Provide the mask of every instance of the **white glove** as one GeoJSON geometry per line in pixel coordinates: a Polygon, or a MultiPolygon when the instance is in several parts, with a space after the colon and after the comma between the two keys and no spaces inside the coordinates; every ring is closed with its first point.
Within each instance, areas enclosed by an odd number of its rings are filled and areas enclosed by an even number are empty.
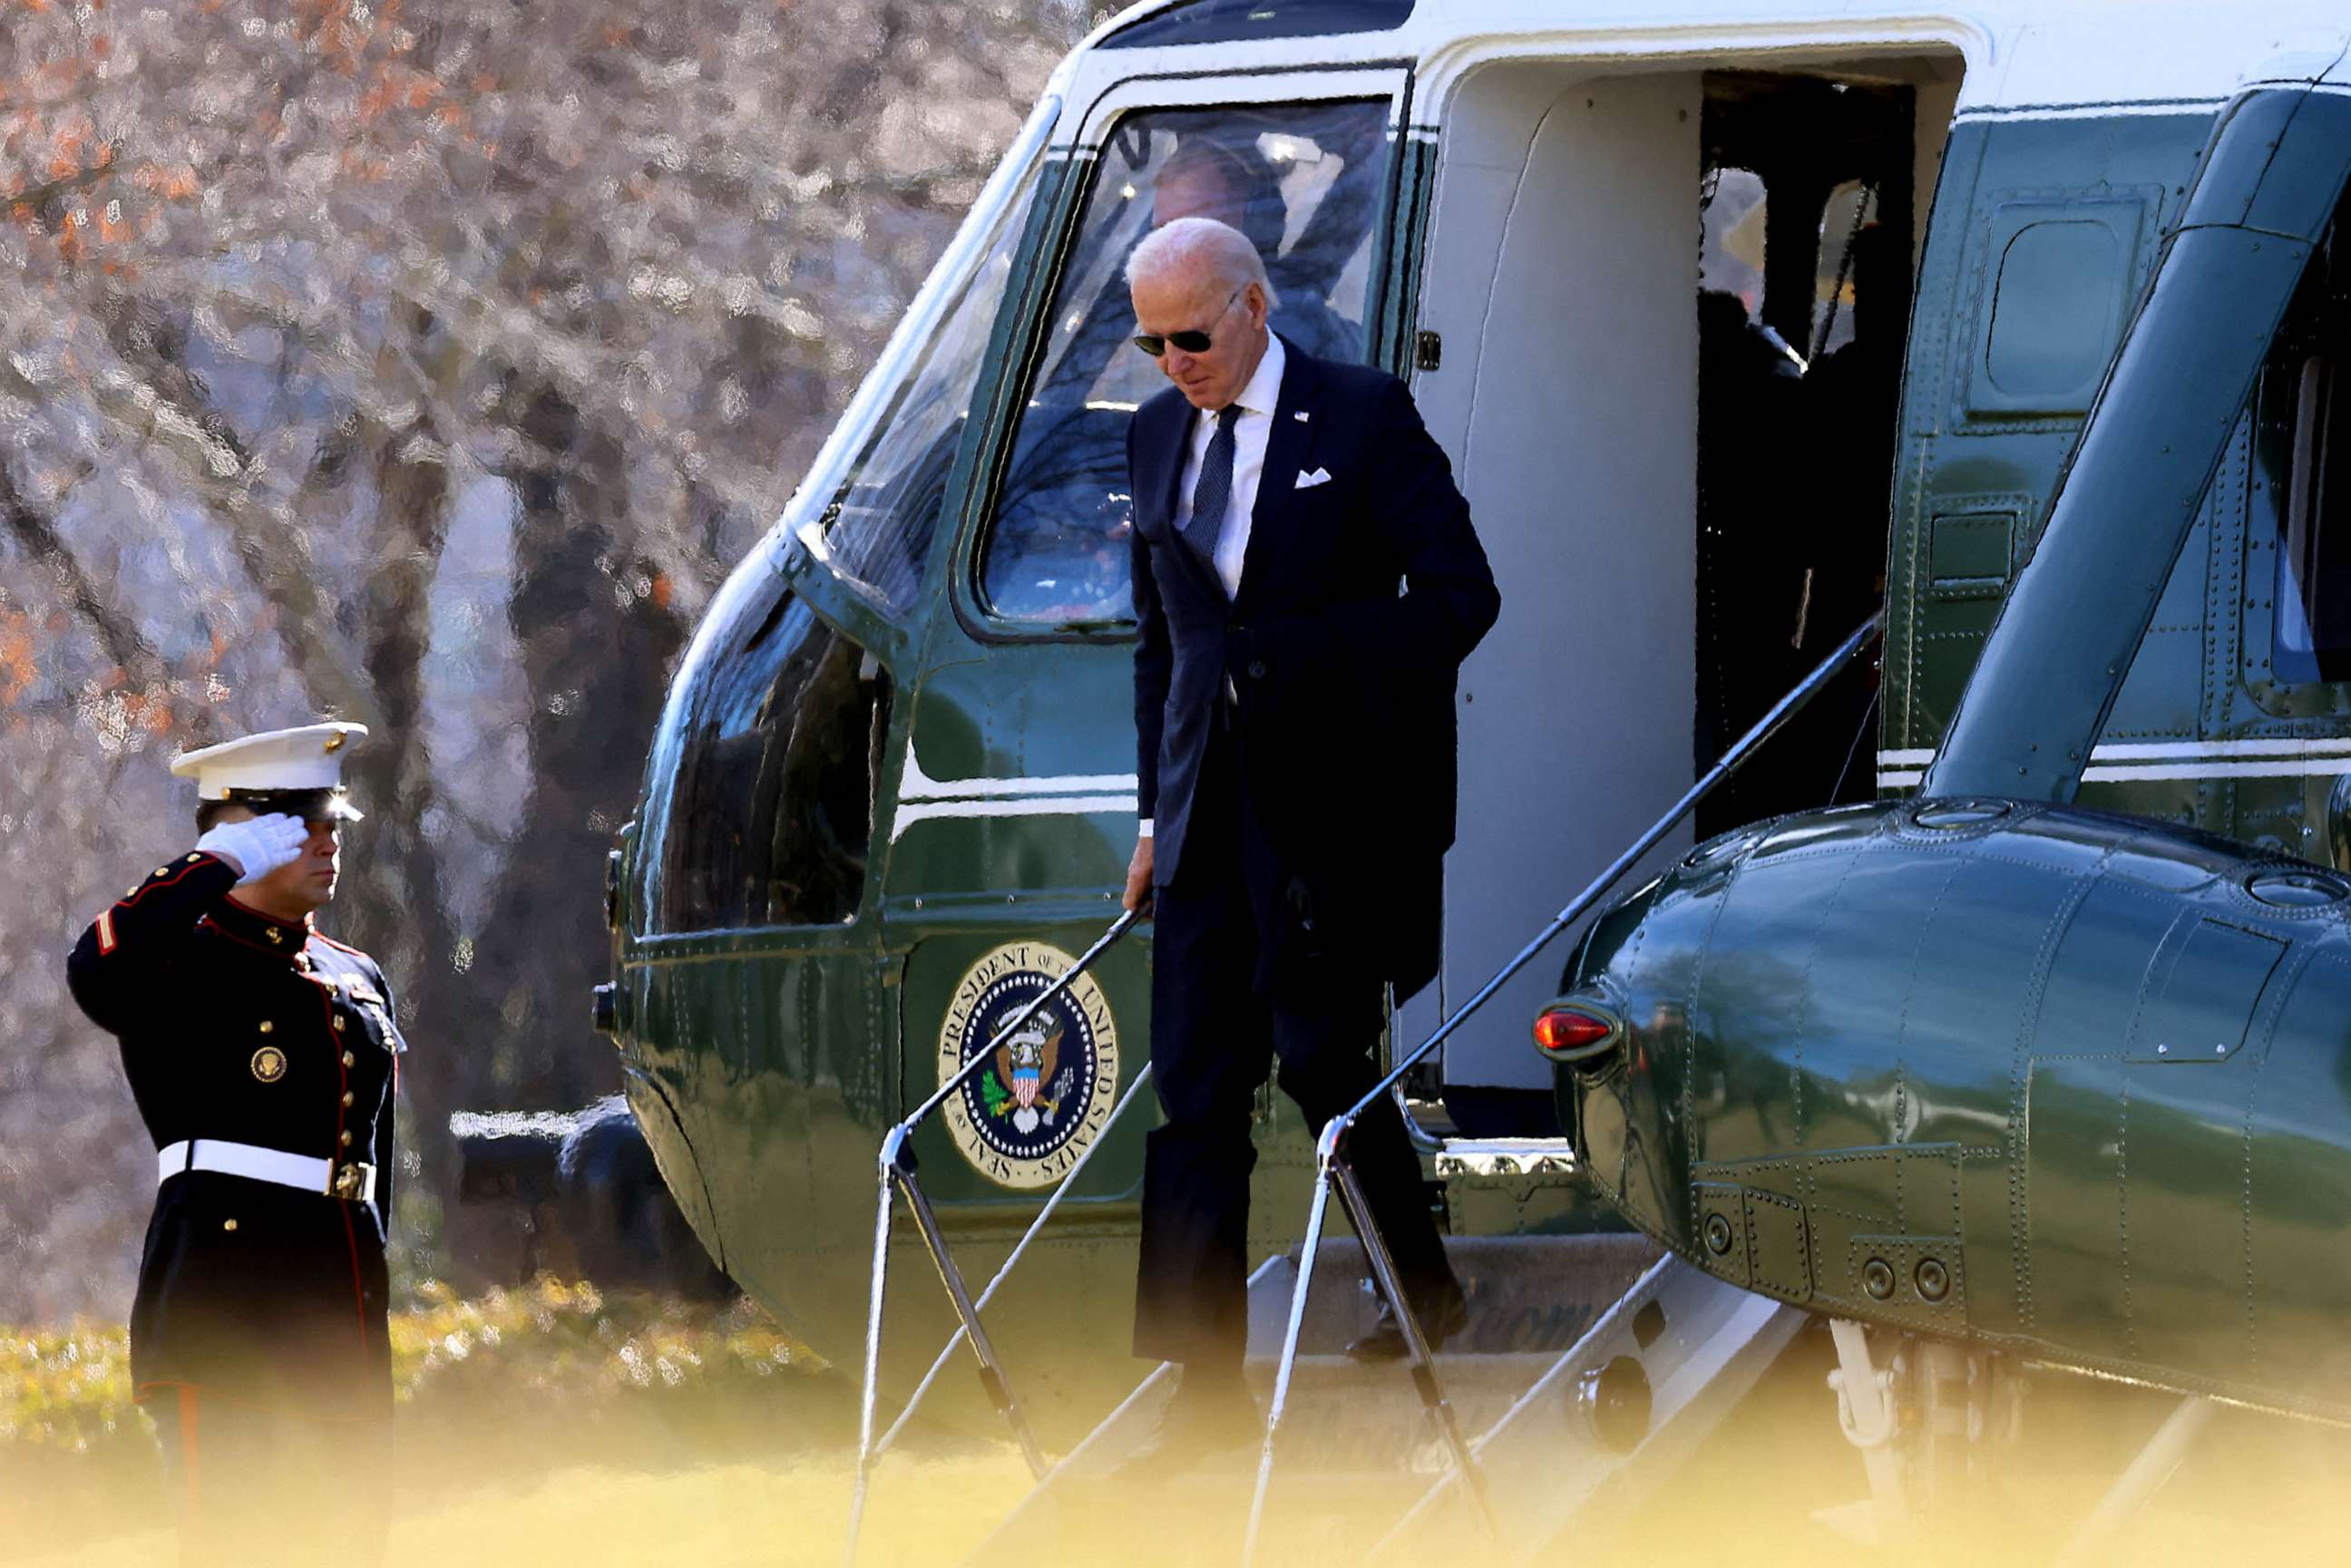
{"type": "Polygon", "coordinates": [[[241,886],[259,879],[298,858],[308,838],[308,824],[290,815],[279,813],[216,825],[197,840],[196,850],[219,856],[242,871],[241,886]]]}

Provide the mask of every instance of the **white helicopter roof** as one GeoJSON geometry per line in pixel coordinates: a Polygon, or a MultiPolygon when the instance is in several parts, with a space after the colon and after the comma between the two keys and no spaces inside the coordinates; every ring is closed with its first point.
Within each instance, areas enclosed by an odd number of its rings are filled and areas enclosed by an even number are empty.
{"type": "Polygon", "coordinates": [[[2351,88],[2351,18],[2338,0],[2000,0],[1957,8],[1811,0],[1681,0],[1637,6],[1624,0],[1418,0],[1405,22],[1391,32],[1321,35],[1092,52],[1096,44],[1136,20],[1183,6],[1188,0],[1143,0],[1099,26],[1056,74],[1053,89],[1082,103],[1111,79],[1166,70],[1242,70],[1415,59],[1423,105],[1443,105],[1450,82],[1479,66],[1511,58],[1677,59],[1808,56],[1813,58],[1871,52],[1957,51],[1966,68],[1958,112],[2124,114],[2219,104],[2254,82],[2321,80],[2351,88]]]}

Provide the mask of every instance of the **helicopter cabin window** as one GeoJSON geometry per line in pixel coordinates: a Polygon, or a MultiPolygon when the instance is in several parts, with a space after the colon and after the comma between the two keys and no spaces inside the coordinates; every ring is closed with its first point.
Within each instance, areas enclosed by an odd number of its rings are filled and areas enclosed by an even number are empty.
{"type": "Polygon", "coordinates": [[[659,823],[656,927],[664,932],[833,924],[853,917],[864,889],[875,792],[892,695],[888,674],[870,653],[819,619],[771,573],[756,570],[733,585],[712,612],[716,635],[697,649],[664,750],[674,758],[659,823]]]}
{"type": "Polygon", "coordinates": [[[1167,384],[1155,362],[1130,343],[1135,325],[1123,268],[1134,246],[1155,225],[1186,215],[1217,216],[1249,235],[1264,256],[1276,299],[1270,324],[1290,342],[1317,357],[1359,361],[1364,356],[1372,252],[1389,167],[1385,100],[1141,113],[1120,121],[1105,146],[1045,327],[1045,340],[1008,458],[978,573],[980,597],[990,612],[1008,621],[1067,629],[1132,621],[1124,433],[1134,409],[1167,384]]]}
{"type": "Polygon", "coordinates": [[[2277,644],[2273,665],[2287,680],[2351,681],[2351,393],[2338,356],[2313,356],[2304,361],[2297,380],[2294,423],[2283,539],[2279,559],[2277,644]]]}
{"type": "Polygon", "coordinates": [[[2351,681],[2351,376],[2346,372],[2346,350],[2351,350],[2351,265],[2341,215],[2316,256],[2281,334],[2280,353],[2273,359],[2265,396],[2282,396],[2286,407],[2282,427],[2285,457],[2275,581],[2275,628],[2272,664],[2278,679],[2291,683],[2351,681]]]}
{"type": "Polygon", "coordinates": [[[1040,134],[1029,163],[966,274],[956,282],[870,436],[836,485],[820,520],[835,570],[888,609],[905,610],[918,592],[944,506],[946,488],[996,319],[1039,183],[1043,140],[1040,134]]]}

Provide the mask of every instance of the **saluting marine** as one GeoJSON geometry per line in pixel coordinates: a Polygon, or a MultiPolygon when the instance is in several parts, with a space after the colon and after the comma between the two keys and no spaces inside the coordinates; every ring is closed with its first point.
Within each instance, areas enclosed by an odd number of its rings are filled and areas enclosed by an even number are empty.
{"type": "Polygon", "coordinates": [[[336,892],[342,821],[360,818],[340,781],[340,763],[364,727],[329,722],[254,736],[177,757],[171,771],[197,780],[196,843],[159,866],[86,928],[68,962],[72,992],[87,1016],[118,1038],[125,1073],[158,1153],[158,1197],[144,1244],[130,1333],[135,1396],[155,1416],[191,1561],[288,1557],[322,1531],[340,1559],[371,1560],[381,1548],[392,1399],[386,1316],[395,1059],[404,1048],[376,961],[317,932],[311,917],[336,892]]]}

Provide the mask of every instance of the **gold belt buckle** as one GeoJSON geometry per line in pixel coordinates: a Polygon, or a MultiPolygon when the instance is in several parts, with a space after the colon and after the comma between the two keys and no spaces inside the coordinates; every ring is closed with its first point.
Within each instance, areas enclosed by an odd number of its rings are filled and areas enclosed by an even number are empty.
{"type": "Polygon", "coordinates": [[[335,1167],[329,1191],[329,1196],[355,1201],[371,1198],[376,1172],[374,1165],[360,1162],[351,1162],[335,1167]]]}

